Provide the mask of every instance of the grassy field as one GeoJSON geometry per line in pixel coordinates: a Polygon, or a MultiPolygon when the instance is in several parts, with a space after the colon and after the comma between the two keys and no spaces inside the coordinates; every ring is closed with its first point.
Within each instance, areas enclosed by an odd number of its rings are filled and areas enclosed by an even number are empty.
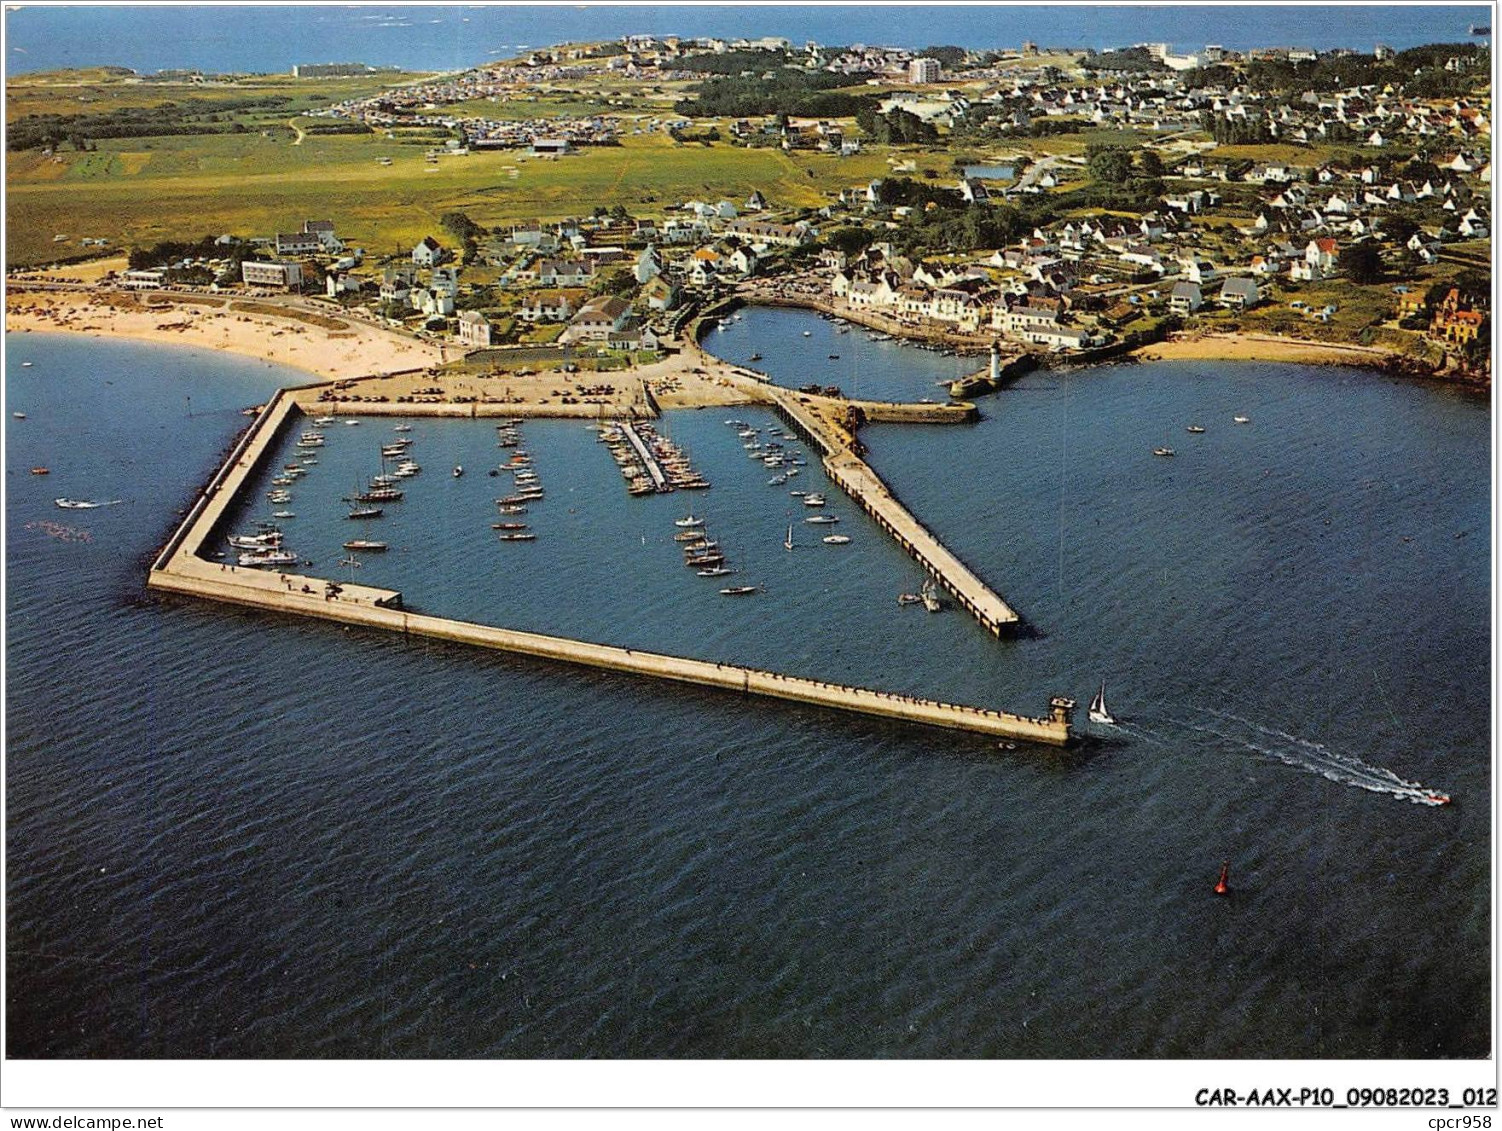
{"type": "Polygon", "coordinates": [[[6,83],[6,121],[10,121],[28,114],[92,114],[127,108],[145,108],[192,99],[208,103],[225,102],[265,96],[284,96],[290,100],[279,114],[282,118],[351,98],[363,97],[423,77],[418,75],[391,75],[321,80],[295,79],[290,76],[257,76],[238,81],[197,84],[182,82],[148,82],[104,76],[97,70],[22,75],[6,83]]]}
{"type": "MultiPolygon", "coordinates": [[[[76,247],[78,237],[104,237],[123,247],[218,232],[266,236],[308,217],[334,217],[344,238],[375,253],[410,245],[435,230],[443,212],[460,209],[485,226],[526,218],[559,218],[619,204],[640,215],[657,215],[686,199],[743,199],[757,188],[777,206],[819,206],[840,188],[890,174],[886,150],[873,147],[852,158],[716,145],[680,145],[658,135],[628,136],[620,146],[588,149],[561,159],[543,159],[512,151],[478,153],[427,164],[422,149],[377,135],[309,136],[294,146],[289,132],[269,138],[258,133],[102,140],[97,151],[44,157],[34,151],[10,154],[6,172],[10,262],[46,263],[76,247]],[[68,244],[53,244],[54,234],[67,234],[68,244]]],[[[943,168],[944,157],[933,153],[921,167],[943,168]]]]}

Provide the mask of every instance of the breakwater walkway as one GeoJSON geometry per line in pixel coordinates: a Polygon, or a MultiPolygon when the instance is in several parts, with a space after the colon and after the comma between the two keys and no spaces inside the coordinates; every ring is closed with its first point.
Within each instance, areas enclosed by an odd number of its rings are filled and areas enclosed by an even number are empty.
{"type": "MultiPolygon", "coordinates": [[[[801,393],[769,384],[762,388],[781,414],[823,452],[822,463],[827,474],[940,585],[988,631],[998,636],[1006,629],[1021,622],[1018,614],[930,531],[895,497],[875,471],[856,454],[856,439],[840,417],[851,402],[801,393]]],[[[973,406],[912,406],[927,413],[945,407],[954,412],[973,411],[973,406]]],[[[907,406],[887,406],[894,411],[907,406]]]]}
{"type": "Polygon", "coordinates": [[[1055,745],[1070,743],[1072,700],[1054,697],[1047,715],[1036,717],[844,685],[768,671],[512,630],[428,615],[406,609],[399,592],[298,574],[283,574],[208,560],[201,553],[220,530],[237,494],[287,426],[304,419],[291,392],[283,389],[272,398],[208,484],[153,563],[148,580],[149,588],[280,612],[422,636],[535,657],[721,689],[729,692],[797,702],[893,720],[1055,745]]]}

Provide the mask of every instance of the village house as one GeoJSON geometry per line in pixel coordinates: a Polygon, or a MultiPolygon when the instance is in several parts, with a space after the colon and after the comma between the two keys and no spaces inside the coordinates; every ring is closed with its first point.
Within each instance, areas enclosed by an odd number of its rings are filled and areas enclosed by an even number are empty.
{"type": "Polygon", "coordinates": [[[678,287],[664,276],[657,275],[643,284],[638,294],[650,309],[660,311],[671,311],[680,304],[681,294],[678,287]]]}
{"type": "Polygon", "coordinates": [[[1486,320],[1486,314],[1481,311],[1466,308],[1466,304],[1462,302],[1459,289],[1452,286],[1435,310],[1430,330],[1431,335],[1444,341],[1459,345],[1469,344],[1477,339],[1486,320]]]}
{"type": "Polygon", "coordinates": [[[457,322],[457,337],[461,343],[471,347],[489,347],[492,343],[492,326],[484,316],[477,311],[467,310],[460,313],[457,322]]]}
{"type": "Polygon", "coordinates": [[[323,245],[317,236],[312,233],[278,233],[274,238],[274,248],[277,255],[292,255],[315,254],[323,250],[323,245]]]}
{"type": "Polygon", "coordinates": [[[560,322],[567,321],[579,307],[573,296],[566,292],[554,290],[528,292],[523,298],[517,310],[517,317],[523,321],[532,324],[543,322],[560,322]]]}
{"type": "Polygon", "coordinates": [[[1260,293],[1255,280],[1244,278],[1229,278],[1223,283],[1218,299],[1221,305],[1232,309],[1243,310],[1253,307],[1260,301],[1260,293]]]}
{"type": "Polygon", "coordinates": [[[415,246],[411,254],[412,265],[422,268],[431,268],[441,263],[444,257],[444,250],[434,237],[428,236],[415,246]]]}
{"type": "Polygon", "coordinates": [[[621,329],[630,313],[630,304],[617,296],[600,296],[586,302],[572,319],[560,340],[565,342],[586,341],[605,342],[612,332],[621,329]]]}
{"type": "Polygon", "coordinates": [[[1170,308],[1174,313],[1182,315],[1195,312],[1204,304],[1201,289],[1197,283],[1186,281],[1182,281],[1175,284],[1170,295],[1169,304],[1170,308]]]}

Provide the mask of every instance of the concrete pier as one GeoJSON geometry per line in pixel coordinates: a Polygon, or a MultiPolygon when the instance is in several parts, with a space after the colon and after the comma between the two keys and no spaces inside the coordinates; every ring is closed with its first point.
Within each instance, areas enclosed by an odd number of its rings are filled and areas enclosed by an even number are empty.
{"type": "Polygon", "coordinates": [[[284,389],[267,404],[248,433],[240,439],[153,564],[148,582],[150,588],[290,614],[314,617],[560,661],[858,713],[886,719],[1056,745],[1070,743],[1072,701],[1055,697],[1046,716],[1035,717],[790,676],[774,672],[510,630],[407,611],[398,592],[298,574],[283,574],[207,560],[200,553],[221,524],[236,495],[289,422],[301,419],[293,397],[284,389]]]}
{"type": "Polygon", "coordinates": [[[900,503],[876,473],[855,452],[855,436],[839,421],[839,413],[847,409],[847,403],[769,385],[765,390],[781,414],[822,451],[824,471],[939,584],[988,631],[998,636],[1008,627],[1021,622],[1018,614],[900,503]]]}
{"type": "Polygon", "coordinates": [[[637,453],[648,473],[657,492],[666,493],[673,490],[661,465],[656,456],[637,431],[631,422],[623,421],[620,425],[621,430],[637,453]]]}

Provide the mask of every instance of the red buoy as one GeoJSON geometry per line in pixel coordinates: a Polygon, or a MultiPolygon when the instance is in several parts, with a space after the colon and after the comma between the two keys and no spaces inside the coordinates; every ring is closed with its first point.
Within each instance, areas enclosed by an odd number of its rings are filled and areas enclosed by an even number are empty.
{"type": "Polygon", "coordinates": [[[1215,894],[1224,896],[1229,894],[1228,875],[1229,865],[1228,861],[1223,863],[1219,878],[1213,890],[1215,894]]]}

